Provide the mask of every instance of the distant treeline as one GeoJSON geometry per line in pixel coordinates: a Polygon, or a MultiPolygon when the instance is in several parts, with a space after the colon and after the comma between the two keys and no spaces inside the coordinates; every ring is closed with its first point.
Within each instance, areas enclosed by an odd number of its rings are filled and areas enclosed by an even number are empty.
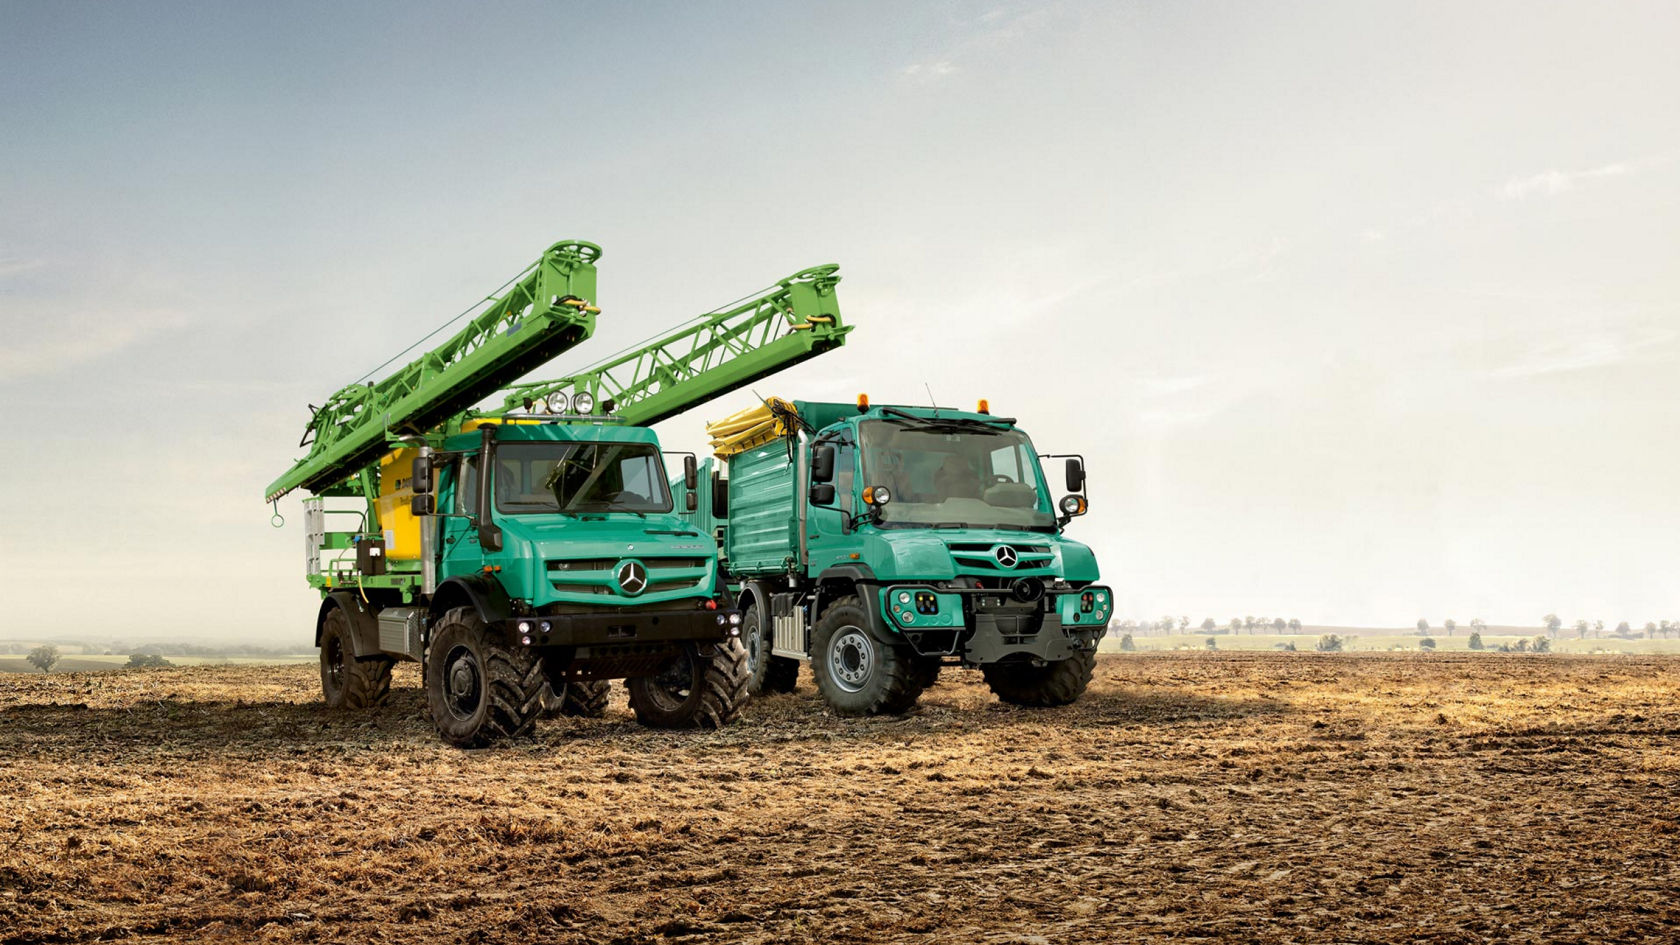
{"type": "MultiPolygon", "coordinates": [[[[228,644],[162,643],[150,643],[136,646],[122,643],[91,643],[69,640],[54,641],[60,650],[78,652],[84,655],[125,655],[179,656],[207,658],[262,657],[290,656],[307,651],[313,647],[286,646],[269,646],[241,643],[228,644]]],[[[38,641],[22,642],[0,640],[0,655],[26,655],[40,645],[38,641]]]]}

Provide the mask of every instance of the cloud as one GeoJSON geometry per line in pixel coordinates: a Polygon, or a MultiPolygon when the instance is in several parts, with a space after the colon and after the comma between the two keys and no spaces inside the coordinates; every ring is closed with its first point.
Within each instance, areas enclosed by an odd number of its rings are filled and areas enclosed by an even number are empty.
{"type": "Polygon", "coordinates": [[[1574,189],[1579,183],[1596,179],[1621,176],[1632,172],[1636,168],[1633,163],[1617,162],[1586,170],[1566,172],[1553,169],[1534,175],[1508,180],[1501,189],[1501,196],[1508,200],[1519,200],[1534,196],[1554,196],[1574,189]]]}
{"type": "Polygon", "coordinates": [[[1660,349],[1672,345],[1680,336],[1680,331],[1660,330],[1640,335],[1601,333],[1585,338],[1537,347],[1520,360],[1488,372],[1493,378],[1520,378],[1597,369],[1631,362],[1663,359],[1660,349]]]}
{"type": "Polygon", "coordinates": [[[33,271],[45,267],[47,262],[44,258],[37,258],[0,256],[0,277],[13,275],[33,271]]]}
{"type": "Polygon", "coordinates": [[[955,65],[948,59],[940,59],[928,62],[914,63],[905,67],[901,72],[907,76],[926,78],[937,78],[945,76],[957,71],[955,65]]]}
{"type": "Polygon", "coordinates": [[[1055,6],[1043,7],[1028,3],[1012,3],[993,8],[950,30],[950,39],[940,48],[901,69],[901,75],[925,81],[937,81],[961,71],[961,60],[973,57],[988,57],[1000,55],[1030,34],[1044,29],[1055,6]]]}

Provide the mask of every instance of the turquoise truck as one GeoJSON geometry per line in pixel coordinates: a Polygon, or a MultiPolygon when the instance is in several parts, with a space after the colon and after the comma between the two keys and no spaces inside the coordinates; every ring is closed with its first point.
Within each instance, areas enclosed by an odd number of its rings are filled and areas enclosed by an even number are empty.
{"type": "MultiPolygon", "coordinates": [[[[304,489],[306,578],[322,598],[314,624],[324,699],[332,708],[365,709],[386,701],[395,662],[420,662],[430,716],[444,740],[470,749],[522,734],[546,713],[601,711],[609,679],[626,678],[632,710],[641,723],[657,727],[715,727],[734,721],[748,697],[748,665],[735,610],[720,577],[715,544],[678,514],[658,438],[649,425],[843,342],[834,296],[835,266],[805,270],[726,310],[711,312],[619,356],[559,381],[520,382],[526,372],[591,338],[599,310],[594,303],[598,245],[563,240],[502,287],[454,335],[379,381],[347,385],[313,411],[300,446],[309,450],[264,492],[269,503],[304,489]],[[498,409],[476,406],[499,393],[498,409]]],[[[691,454],[678,481],[689,495],[699,477],[691,454]]]]}
{"type": "Polygon", "coordinates": [[[715,540],[741,615],[753,691],[792,691],[801,662],[808,662],[820,695],[840,714],[900,713],[912,707],[945,665],[977,666],[998,698],[1022,706],[1055,706],[1077,701],[1091,680],[1096,650],[1114,610],[1113,592],[1101,584],[1094,554],[1063,531],[1089,505],[1081,456],[1040,456],[1014,419],[993,415],[983,400],[974,412],[919,406],[872,406],[861,396],[857,404],[775,400],[708,426],[717,458],[706,462],[686,518],[715,540]],[[1061,460],[1066,495],[1055,502],[1039,459],[1061,460]]]}

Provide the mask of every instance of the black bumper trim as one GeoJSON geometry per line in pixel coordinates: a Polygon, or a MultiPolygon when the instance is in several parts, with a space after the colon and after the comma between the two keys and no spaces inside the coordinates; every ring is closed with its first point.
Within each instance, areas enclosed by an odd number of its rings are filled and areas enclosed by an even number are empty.
{"type": "Polygon", "coordinates": [[[605,612],[600,613],[521,617],[500,621],[496,626],[516,644],[535,646],[595,646],[633,643],[683,641],[712,642],[724,639],[738,631],[738,611],[731,609],[706,610],[684,609],[667,611],[605,612]]]}

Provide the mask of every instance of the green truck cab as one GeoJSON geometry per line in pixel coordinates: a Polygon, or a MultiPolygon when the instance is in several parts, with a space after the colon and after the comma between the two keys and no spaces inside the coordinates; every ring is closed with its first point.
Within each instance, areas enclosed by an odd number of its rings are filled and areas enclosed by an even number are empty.
{"type": "MultiPolygon", "coordinates": [[[[322,499],[306,500],[307,531],[320,538],[311,561],[311,579],[325,595],[317,624],[328,704],[365,704],[383,697],[394,660],[423,663],[428,704],[439,733],[453,744],[469,748],[523,732],[540,715],[563,706],[568,690],[582,711],[603,699],[599,681],[625,677],[637,720],[654,727],[714,727],[734,720],[746,699],[747,657],[738,640],[740,614],[722,603],[715,546],[675,512],[658,439],[648,428],[532,417],[505,422],[480,421],[430,447],[397,451],[383,466],[378,532],[327,533],[322,499]],[[357,557],[323,565],[322,546],[357,547],[357,557]]],[[[694,459],[686,457],[685,474],[694,477],[694,459]]]]}
{"type": "Polygon", "coordinates": [[[1113,613],[1113,593],[1099,582],[1097,562],[1089,547],[1064,536],[1064,527],[1087,507],[1082,459],[1064,456],[1067,494],[1056,502],[1030,439],[1010,418],[940,408],[860,405],[793,401],[780,419],[783,435],[723,455],[727,480],[707,461],[711,488],[696,490],[692,522],[715,538],[743,616],[742,633],[757,690],[791,691],[800,661],[809,661],[819,692],[836,710],[850,715],[902,711],[912,706],[944,665],[976,666],[999,698],[1020,705],[1059,705],[1077,700],[1090,681],[1096,649],[1113,613]]]}

